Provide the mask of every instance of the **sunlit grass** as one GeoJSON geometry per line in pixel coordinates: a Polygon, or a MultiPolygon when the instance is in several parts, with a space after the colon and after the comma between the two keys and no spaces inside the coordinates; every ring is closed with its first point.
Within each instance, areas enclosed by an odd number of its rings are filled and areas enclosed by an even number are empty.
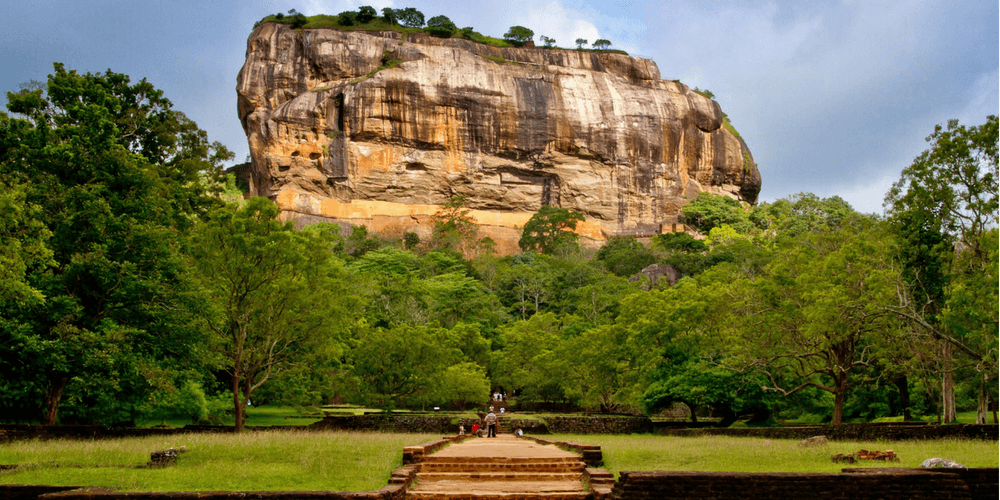
{"type": "Polygon", "coordinates": [[[96,441],[22,441],[0,444],[0,464],[37,464],[37,466],[0,472],[0,483],[99,486],[131,491],[184,491],[297,490],[358,491],[379,489],[386,484],[391,471],[401,465],[402,447],[441,437],[436,434],[398,434],[342,432],[269,431],[239,434],[188,434],[158,437],[113,439],[96,441]],[[151,451],[182,446],[189,448],[173,466],[157,469],[133,468],[148,461],[151,451]]]}
{"type": "Polygon", "coordinates": [[[1000,456],[997,441],[957,439],[894,441],[830,441],[828,445],[816,447],[799,447],[799,440],[727,437],[723,436],[681,437],[639,435],[553,435],[554,439],[602,446],[605,467],[613,472],[662,470],[669,471],[788,472],[838,472],[845,467],[918,467],[923,460],[935,457],[950,459],[971,467],[997,467],[1000,456]],[[837,454],[850,454],[862,450],[893,450],[900,458],[900,462],[860,462],[852,465],[832,462],[831,457],[837,454]]]}

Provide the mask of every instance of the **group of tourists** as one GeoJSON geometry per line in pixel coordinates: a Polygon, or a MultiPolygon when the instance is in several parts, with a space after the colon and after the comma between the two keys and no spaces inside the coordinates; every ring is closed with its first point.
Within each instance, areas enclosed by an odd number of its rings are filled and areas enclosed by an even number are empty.
{"type": "MultiPolygon", "coordinates": [[[[493,406],[490,406],[487,413],[483,419],[487,435],[485,436],[488,438],[495,438],[497,434],[498,417],[493,406]]],[[[475,435],[479,437],[483,437],[482,434],[484,426],[477,422],[471,427],[471,434],[475,435]]],[[[459,435],[465,435],[465,429],[464,425],[459,425],[459,435]]],[[[523,436],[523,431],[518,427],[514,433],[518,436],[523,436]]],[[[501,406],[501,414],[504,414],[505,409],[501,406]]]]}

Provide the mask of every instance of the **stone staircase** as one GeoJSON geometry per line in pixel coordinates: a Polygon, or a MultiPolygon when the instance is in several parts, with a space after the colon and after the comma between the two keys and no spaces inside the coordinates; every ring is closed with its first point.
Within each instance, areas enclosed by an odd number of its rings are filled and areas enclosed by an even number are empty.
{"type": "Polygon", "coordinates": [[[439,458],[432,455],[422,463],[414,485],[407,493],[407,499],[441,499],[492,498],[517,499],[540,498],[559,500],[583,500],[588,498],[581,481],[585,465],[578,460],[567,458],[499,458],[492,457],[464,458],[439,458]]]}
{"type": "Polygon", "coordinates": [[[539,445],[507,434],[494,439],[474,438],[459,445],[477,448],[465,454],[449,449],[450,454],[440,452],[424,456],[417,468],[414,480],[406,493],[406,499],[435,500],[483,500],[492,499],[515,500],[593,500],[607,497],[614,477],[604,471],[588,468],[579,455],[558,450],[538,452],[539,445]],[[522,453],[514,450],[532,448],[522,453]],[[503,456],[505,450],[514,452],[503,456]]]}

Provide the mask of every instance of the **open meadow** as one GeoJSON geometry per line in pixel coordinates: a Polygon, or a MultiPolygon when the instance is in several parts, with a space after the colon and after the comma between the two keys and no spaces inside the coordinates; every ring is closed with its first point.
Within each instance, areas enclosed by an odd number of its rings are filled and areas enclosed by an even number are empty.
{"type": "Polygon", "coordinates": [[[404,446],[436,439],[439,435],[409,434],[278,431],[238,434],[186,434],[171,436],[80,441],[22,441],[0,444],[0,465],[35,464],[15,471],[0,471],[0,484],[38,484],[112,487],[127,491],[186,491],[295,490],[361,491],[378,489],[386,484],[391,471],[400,465],[404,446]],[[151,469],[135,467],[146,464],[152,451],[187,446],[174,466],[151,469]]]}
{"type": "Polygon", "coordinates": [[[614,472],[659,470],[676,471],[788,472],[838,472],[845,467],[917,467],[928,458],[938,457],[953,460],[969,467],[996,467],[1000,458],[997,441],[954,439],[898,441],[830,441],[828,445],[813,447],[799,447],[797,439],[772,439],[717,436],[683,437],[636,435],[552,435],[551,439],[597,445],[602,446],[605,468],[614,472]],[[900,458],[900,462],[889,463],[864,461],[854,464],[835,463],[830,460],[833,455],[854,453],[860,450],[893,450],[900,458]]]}
{"type": "MultiPolygon", "coordinates": [[[[268,431],[239,434],[190,434],[162,437],[111,439],[96,441],[20,441],[0,445],[0,465],[35,464],[17,470],[0,471],[0,483],[98,486],[130,491],[203,491],[310,490],[357,491],[378,489],[386,484],[390,472],[401,464],[402,447],[440,438],[438,434],[398,434],[355,432],[268,431]],[[137,468],[148,460],[151,451],[183,446],[188,448],[173,466],[156,469],[137,468]]],[[[878,442],[831,441],[827,446],[808,448],[798,447],[798,440],[773,440],[711,436],[690,438],[642,435],[551,435],[552,439],[601,445],[606,468],[615,473],[625,470],[728,471],[740,472],[837,472],[844,467],[917,467],[925,458],[938,457],[954,460],[971,467],[996,467],[999,458],[997,442],[973,440],[945,440],[878,442]],[[862,450],[894,450],[902,460],[896,463],[837,464],[830,460],[831,455],[862,450]]]]}

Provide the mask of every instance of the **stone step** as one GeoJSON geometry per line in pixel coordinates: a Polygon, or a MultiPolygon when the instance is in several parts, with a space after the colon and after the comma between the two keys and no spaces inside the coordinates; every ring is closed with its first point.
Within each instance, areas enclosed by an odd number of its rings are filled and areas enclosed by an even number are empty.
{"type": "Polygon", "coordinates": [[[453,492],[430,492],[409,490],[406,494],[406,500],[593,500],[593,492],[501,492],[477,491],[453,492]]]}
{"type": "Polygon", "coordinates": [[[585,469],[585,464],[581,462],[522,463],[471,462],[455,462],[445,463],[439,462],[437,463],[425,463],[421,464],[420,472],[516,472],[520,473],[535,472],[541,473],[566,472],[580,473],[585,469]]]}
{"type": "Polygon", "coordinates": [[[467,498],[463,495],[535,494],[548,493],[586,493],[580,481],[521,481],[472,479],[465,480],[418,481],[407,493],[407,498],[415,498],[410,495],[431,493],[439,495],[444,494],[453,496],[450,498],[467,498]]]}
{"type": "Polygon", "coordinates": [[[444,463],[488,463],[511,464],[548,464],[553,463],[574,464],[583,464],[579,457],[575,456],[535,457],[463,457],[432,455],[423,457],[421,465],[444,463]]]}
{"type": "Polygon", "coordinates": [[[421,472],[416,474],[417,480],[422,481],[467,480],[500,481],[580,481],[582,477],[581,472],[522,472],[504,471],[500,472],[488,471],[470,471],[466,472],[421,472]]]}

